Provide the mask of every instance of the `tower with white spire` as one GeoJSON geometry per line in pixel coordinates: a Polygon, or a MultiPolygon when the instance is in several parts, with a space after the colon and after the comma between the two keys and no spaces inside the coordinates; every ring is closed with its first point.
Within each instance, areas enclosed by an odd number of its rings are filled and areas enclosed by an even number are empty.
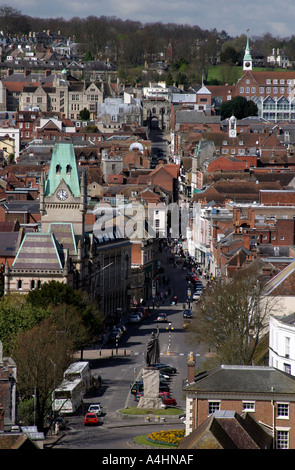
{"type": "MultiPolygon", "coordinates": [[[[249,70],[252,70],[252,62],[253,62],[252,58],[251,51],[249,43],[249,35],[247,34],[247,42],[244,55],[243,62],[243,71],[244,73],[249,70]]],[[[247,33],[248,33],[249,30],[247,30],[247,33]]]]}

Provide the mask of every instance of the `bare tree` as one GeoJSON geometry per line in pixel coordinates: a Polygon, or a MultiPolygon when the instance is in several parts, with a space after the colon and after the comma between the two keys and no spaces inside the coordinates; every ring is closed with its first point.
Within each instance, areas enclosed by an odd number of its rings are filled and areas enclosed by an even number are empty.
{"type": "Polygon", "coordinates": [[[201,342],[207,344],[216,357],[219,363],[230,364],[252,364],[255,351],[261,337],[265,334],[268,323],[269,315],[275,313],[278,306],[276,299],[263,296],[264,280],[256,274],[245,269],[240,271],[235,277],[209,287],[199,303],[194,321],[190,330],[192,342],[201,342]]]}

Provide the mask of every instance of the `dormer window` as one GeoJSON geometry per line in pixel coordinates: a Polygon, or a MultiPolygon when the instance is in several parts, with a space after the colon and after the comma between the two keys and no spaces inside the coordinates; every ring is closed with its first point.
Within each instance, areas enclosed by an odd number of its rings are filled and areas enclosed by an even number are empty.
{"type": "Polygon", "coordinates": [[[59,174],[60,174],[61,170],[61,166],[59,164],[57,165],[56,166],[56,173],[59,174]]]}
{"type": "Polygon", "coordinates": [[[66,167],[66,173],[69,174],[71,173],[71,166],[68,164],[66,167]]]}

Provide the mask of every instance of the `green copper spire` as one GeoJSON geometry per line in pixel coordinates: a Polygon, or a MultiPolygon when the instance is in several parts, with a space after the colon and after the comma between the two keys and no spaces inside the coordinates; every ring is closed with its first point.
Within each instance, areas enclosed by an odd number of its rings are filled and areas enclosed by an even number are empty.
{"type": "Polygon", "coordinates": [[[79,178],[74,149],[73,145],[69,143],[58,143],[54,145],[47,181],[45,181],[45,196],[51,196],[57,188],[62,180],[63,180],[75,198],[81,196],[80,189],[79,178]]]}

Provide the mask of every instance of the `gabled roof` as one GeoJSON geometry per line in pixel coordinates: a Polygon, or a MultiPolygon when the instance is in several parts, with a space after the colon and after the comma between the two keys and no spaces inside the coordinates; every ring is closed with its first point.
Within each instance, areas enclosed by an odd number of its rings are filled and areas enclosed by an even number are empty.
{"type": "Polygon", "coordinates": [[[248,413],[240,415],[234,411],[225,410],[217,412],[210,416],[195,430],[182,439],[177,449],[268,449],[272,448],[272,435],[248,413]]]}

